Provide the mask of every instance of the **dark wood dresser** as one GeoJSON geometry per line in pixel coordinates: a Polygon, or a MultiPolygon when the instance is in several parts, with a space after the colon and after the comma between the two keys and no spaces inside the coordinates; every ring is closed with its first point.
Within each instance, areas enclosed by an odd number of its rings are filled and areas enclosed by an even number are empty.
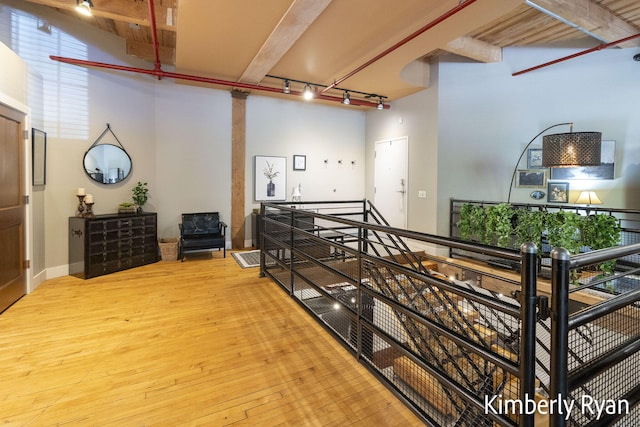
{"type": "Polygon", "coordinates": [[[99,215],[92,218],[69,217],[69,274],[86,279],[159,261],[157,231],[157,213],[143,213],[128,215],[119,214],[99,215]]]}

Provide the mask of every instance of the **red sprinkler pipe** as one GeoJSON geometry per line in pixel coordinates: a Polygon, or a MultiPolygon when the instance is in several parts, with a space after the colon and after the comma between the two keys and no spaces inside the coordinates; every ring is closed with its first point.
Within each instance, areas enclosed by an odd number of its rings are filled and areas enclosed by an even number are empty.
{"type": "MultiPolygon", "coordinates": [[[[155,14],[154,1],[152,0],[148,0],[149,13],[151,22],[151,31],[155,58],[154,69],[160,72],[161,68],[161,64],[159,54],[159,46],[157,36],[157,30],[155,14]]],[[[160,75],[157,79],[161,79],[160,75]]]]}
{"type": "Polygon", "coordinates": [[[526,69],[513,73],[512,76],[517,76],[523,74],[546,67],[552,65],[571,59],[597,51],[602,50],[609,47],[640,37],[640,33],[615,41],[597,46],[593,48],[577,53],[573,54],[554,60],[545,63],[526,69]]]}
{"type": "Polygon", "coordinates": [[[460,4],[403,39],[382,52],[336,81],[332,84],[324,88],[320,93],[324,93],[332,89],[341,83],[388,54],[394,51],[420,35],[430,29],[454,15],[475,2],[477,0],[468,0],[460,3],[460,4]]]}
{"type": "MultiPolygon", "coordinates": [[[[119,65],[61,57],[51,55],[50,59],[57,61],[74,65],[101,68],[145,74],[154,76],[161,80],[164,77],[219,85],[254,90],[264,91],[276,93],[282,93],[282,89],[251,84],[198,76],[170,72],[166,72],[158,68],[152,70],[140,68],[119,65]]],[[[378,103],[355,99],[351,99],[351,105],[371,107],[377,107],[378,103]]],[[[342,102],[344,98],[318,93],[314,98],[330,101],[342,102]]],[[[294,95],[302,95],[302,91],[291,91],[290,93],[294,95]]],[[[384,110],[391,107],[387,104],[383,104],[384,110]]]]}

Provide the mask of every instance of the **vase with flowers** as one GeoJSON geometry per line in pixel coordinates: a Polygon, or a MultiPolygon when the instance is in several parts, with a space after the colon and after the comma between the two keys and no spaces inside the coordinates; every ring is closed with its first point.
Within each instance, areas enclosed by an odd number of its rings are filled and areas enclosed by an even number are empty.
{"type": "Polygon", "coordinates": [[[264,170],[264,175],[270,180],[267,184],[267,197],[275,197],[275,183],[273,183],[273,179],[279,175],[279,172],[274,170],[275,163],[269,164],[268,160],[266,163],[267,165],[264,170]]]}

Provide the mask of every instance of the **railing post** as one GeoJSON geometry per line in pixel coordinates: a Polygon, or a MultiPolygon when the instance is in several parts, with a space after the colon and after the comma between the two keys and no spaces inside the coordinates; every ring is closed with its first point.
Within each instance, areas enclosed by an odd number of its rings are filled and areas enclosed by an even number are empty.
{"type": "Polygon", "coordinates": [[[294,293],[294,279],[295,281],[294,272],[294,245],[295,239],[294,241],[295,233],[294,228],[296,224],[295,220],[296,214],[293,210],[290,213],[290,255],[289,265],[290,275],[290,282],[289,291],[292,296],[294,293]]]}
{"type": "Polygon", "coordinates": [[[261,230],[257,237],[258,242],[259,240],[260,254],[260,272],[259,277],[266,277],[265,260],[265,252],[264,239],[265,223],[264,221],[266,209],[263,202],[261,203],[260,212],[259,218],[257,219],[258,223],[257,230],[261,230]]]}
{"type": "MultiPolygon", "coordinates": [[[[520,402],[526,402],[535,399],[535,361],[537,313],[536,314],[537,300],[537,246],[530,242],[521,245],[521,258],[522,262],[521,281],[522,296],[521,300],[522,320],[522,329],[520,345],[520,402]]],[[[522,413],[520,417],[520,427],[530,427],[534,425],[535,413],[522,413]]]]}
{"type": "MultiPolygon", "coordinates": [[[[360,235],[363,244],[361,248],[361,252],[367,253],[368,251],[368,229],[363,229],[360,235]]],[[[369,210],[367,208],[367,203],[366,199],[364,200],[363,201],[363,221],[364,223],[368,223],[369,210]]]]}
{"type": "Polygon", "coordinates": [[[563,403],[565,399],[569,397],[568,382],[568,323],[570,254],[565,248],[556,248],[551,251],[552,266],[551,339],[550,372],[550,398],[556,409],[550,417],[550,427],[566,427],[567,416],[564,412],[568,406],[563,403]]]}

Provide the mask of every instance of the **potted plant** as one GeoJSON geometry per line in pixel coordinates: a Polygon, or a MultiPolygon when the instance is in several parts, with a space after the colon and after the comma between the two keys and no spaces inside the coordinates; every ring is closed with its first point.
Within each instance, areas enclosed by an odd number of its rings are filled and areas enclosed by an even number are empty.
{"type": "Polygon", "coordinates": [[[148,201],[148,193],[147,182],[141,183],[143,182],[138,181],[136,185],[132,190],[132,198],[138,209],[138,212],[142,212],[144,204],[148,201]]]}

